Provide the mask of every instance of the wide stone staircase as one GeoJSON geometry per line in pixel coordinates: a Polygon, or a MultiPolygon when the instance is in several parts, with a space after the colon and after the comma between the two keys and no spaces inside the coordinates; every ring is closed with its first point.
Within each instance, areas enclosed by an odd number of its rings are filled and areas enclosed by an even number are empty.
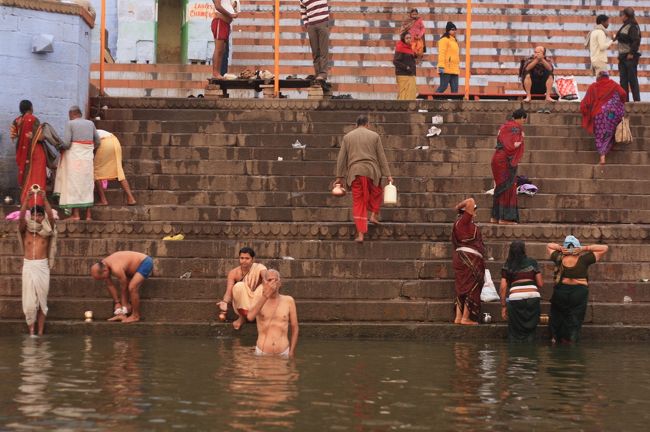
{"type": "MultiPolygon", "coordinates": [[[[526,152],[519,170],[540,188],[536,197],[520,197],[522,225],[502,226],[488,224],[492,197],[483,193],[492,187],[490,165],[497,128],[519,104],[508,102],[424,102],[155,99],[107,98],[93,101],[98,127],[116,133],[123,146],[125,169],[139,205],[127,207],[116,183],[107,190],[110,206],[93,208],[94,222],[59,221],[59,255],[50,290],[50,321],[82,321],[84,311],[93,310],[98,321],[110,317],[111,303],[103,285],[90,279],[89,268],[97,259],[118,250],[137,250],[155,257],[156,273],[141,290],[145,323],[204,325],[216,321],[215,301],[223,296],[226,272],[237,264],[237,250],[252,245],[261,263],[279,269],[284,279],[283,292],[296,297],[300,320],[324,328],[341,322],[348,328],[374,327],[380,332],[388,325],[406,332],[412,326],[448,323],[452,315],[453,275],[449,237],[455,216],[451,206],[471,195],[478,201],[478,217],[487,246],[488,266],[496,283],[511,240],[525,239],[529,255],[543,263],[545,309],[552,290],[552,265],[545,257],[545,245],[572,233],[585,243],[605,243],[611,247],[603,262],[591,267],[590,304],[586,322],[611,328],[619,324],[639,326],[650,324],[650,229],[649,221],[650,160],[645,147],[650,131],[643,121],[650,109],[646,104],[627,105],[635,142],[613,150],[605,167],[598,166],[592,138],[581,129],[577,104],[555,103],[552,114],[536,113],[542,103],[529,105],[530,118],[526,126],[526,152]],[[371,227],[366,243],[354,244],[350,197],[336,198],[329,193],[339,144],[359,113],[368,113],[372,128],[381,134],[399,194],[398,205],[381,209],[382,226],[371,227]],[[430,139],[425,136],[433,115],[443,116],[442,135],[430,139]],[[185,240],[164,242],[163,236],[182,233],[185,240]],[[307,146],[304,150],[291,148],[296,139],[307,146]],[[191,271],[189,280],[179,277],[191,271]]],[[[0,317],[18,325],[22,316],[20,301],[21,260],[16,251],[15,222],[0,223],[0,317]]],[[[500,320],[498,304],[486,304],[483,310],[500,320]]],[[[17,207],[4,206],[4,214],[17,207]]]]}

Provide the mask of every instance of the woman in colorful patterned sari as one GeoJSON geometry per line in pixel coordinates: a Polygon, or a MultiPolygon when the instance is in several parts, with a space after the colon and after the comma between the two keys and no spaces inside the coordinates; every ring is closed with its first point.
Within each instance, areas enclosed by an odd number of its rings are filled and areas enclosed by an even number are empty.
{"type": "Polygon", "coordinates": [[[516,178],[518,165],[524,155],[524,135],[522,126],[528,116],[523,109],[518,109],[512,113],[512,118],[500,127],[497,139],[496,149],[491,162],[491,166],[495,185],[490,223],[513,224],[519,223],[519,216],[517,204],[517,189],[516,178]]]}
{"type": "Polygon", "coordinates": [[[453,265],[455,276],[455,324],[472,325],[477,325],[480,313],[480,296],[485,276],[485,265],[483,256],[485,249],[480,230],[474,222],[476,207],[474,199],[469,198],[454,206],[459,215],[452,229],[453,265]]]}
{"type": "MultiPolygon", "coordinates": [[[[16,140],[16,160],[18,168],[18,183],[21,188],[21,203],[27,198],[27,193],[35,183],[44,191],[46,190],[46,169],[47,163],[45,150],[41,141],[41,131],[39,119],[33,115],[33,108],[32,103],[28,100],[22,100],[19,105],[21,116],[15,119],[11,128],[11,138],[16,140]]],[[[34,199],[37,200],[31,205],[43,205],[43,199],[41,195],[37,195],[34,199]]]]}
{"type": "Polygon", "coordinates": [[[628,100],[628,94],[619,84],[609,78],[609,73],[606,71],[602,71],[598,74],[597,81],[590,85],[585,96],[580,105],[583,118],[582,123],[583,128],[594,135],[596,148],[600,156],[599,163],[604,166],[607,154],[611,149],[614,143],[616,128],[623,118],[625,111],[624,103],[628,100]]]}

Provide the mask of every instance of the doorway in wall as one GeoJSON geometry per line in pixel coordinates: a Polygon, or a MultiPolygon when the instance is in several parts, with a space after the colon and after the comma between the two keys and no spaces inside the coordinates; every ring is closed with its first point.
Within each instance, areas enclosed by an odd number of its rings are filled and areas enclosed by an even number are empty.
{"type": "Polygon", "coordinates": [[[157,43],[156,52],[157,63],[177,64],[181,64],[181,31],[183,15],[183,11],[185,0],[158,0],[157,43]]]}

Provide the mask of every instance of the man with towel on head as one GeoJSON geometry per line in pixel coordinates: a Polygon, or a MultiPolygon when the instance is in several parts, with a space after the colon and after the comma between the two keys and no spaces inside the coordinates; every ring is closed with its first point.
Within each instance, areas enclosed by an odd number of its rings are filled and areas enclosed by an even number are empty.
{"type": "Polygon", "coordinates": [[[56,240],[57,234],[52,210],[43,190],[39,188],[30,188],[25,199],[23,200],[20,211],[18,230],[19,243],[24,253],[22,280],[22,307],[29,330],[30,335],[34,336],[35,332],[34,325],[38,322],[38,335],[43,336],[45,320],[48,311],[47,302],[50,279],[50,270],[54,265],[54,259],[56,252],[56,240]],[[37,198],[44,203],[44,207],[35,204],[30,210],[30,216],[26,219],[26,213],[28,202],[37,203],[37,198]]]}
{"type": "Polygon", "coordinates": [[[254,299],[261,293],[260,287],[262,283],[262,272],[267,270],[266,266],[254,262],[255,254],[254,250],[249,247],[242,247],[239,252],[239,261],[240,265],[229,272],[227,278],[227,288],[222,300],[216,303],[218,304],[221,321],[225,320],[228,304],[232,301],[234,311],[238,314],[238,319],[233,322],[233,327],[238,330],[246,321],[248,312],[254,303],[254,299]]]}
{"type": "Polygon", "coordinates": [[[72,209],[72,220],[80,220],[79,208],[86,208],[86,220],[91,220],[90,210],[94,202],[94,169],[93,165],[94,151],[100,144],[100,140],[93,122],[83,119],[81,109],[77,106],[72,106],[69,111],[69,121],[66,125],[64,134],[63,145],[64,150],[57,172],[54,191],[55,195],[59,195],[59,207],[66,209],[72,209]]]}
{"type": "Polygon", "coordinates": [[[99,197],[99,202],[97,205],[104,206],[109,205],[102,186],[102,181],[114,180],[118,180],[127,197],[127,205],[132,206],[137,203],[131,191],[129,183],[126,179],[122,165],[122,151],[120,143],[117,137],[112,133],[102,130],[96,130],[100,139],[100,144],[94,157],[94,176],[96,184],[95,186],[99,197]]]}

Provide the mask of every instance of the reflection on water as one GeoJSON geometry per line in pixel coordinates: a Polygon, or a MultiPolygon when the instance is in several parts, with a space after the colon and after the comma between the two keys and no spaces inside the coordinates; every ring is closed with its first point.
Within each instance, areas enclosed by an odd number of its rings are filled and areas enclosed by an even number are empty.
{"type": "Polygon", "coordinates": [[[130,338],[78,336],[49,336],[37,339],[18,337],[0,337],[0,430],[75,431],[223,430],[228,431],[385,431],[532,430],[645,431],[650,420],[650,368],[646,367],[650,346],[617,344],[558,347],[496,343],[433,343],[303,340],[296,361],[254,356],[252,341],[171,337],[130,338]]]}
{"type": "Polygon", "coordinates": [[[259,357],[253,355],[253,349],[249,346],[242,346],[241,341],[237,339],[227,344],[221,342],[217,348],[217,356],[222,359],[227,359],[223,367],[218,369],[215,374],[216,382],[221,383],[227,387],[221,390],[226,394],[233,396],[228,408],[227,415],[223,420],[226,430],[268,430],[273,427],[282,430],[292,430],[294,427],[293,418],[300,412],[294,404],[298,394],[297,385],[299,374],[294,362],[266,356],[259,357]]]}
{"type": "Polygon", "coordinates": [[[21,347],[21,354],[20,369],[21,383],[18,388],[18,392],[14,400],[17,404],[18,409],[25,417],[41,417],[47,415],[52,408],[48,398],[47,388],[50,382],[50,371],[52,368],[52,355],[49,341],[41,341],[34,338],[24,338],[21,347]]]}

